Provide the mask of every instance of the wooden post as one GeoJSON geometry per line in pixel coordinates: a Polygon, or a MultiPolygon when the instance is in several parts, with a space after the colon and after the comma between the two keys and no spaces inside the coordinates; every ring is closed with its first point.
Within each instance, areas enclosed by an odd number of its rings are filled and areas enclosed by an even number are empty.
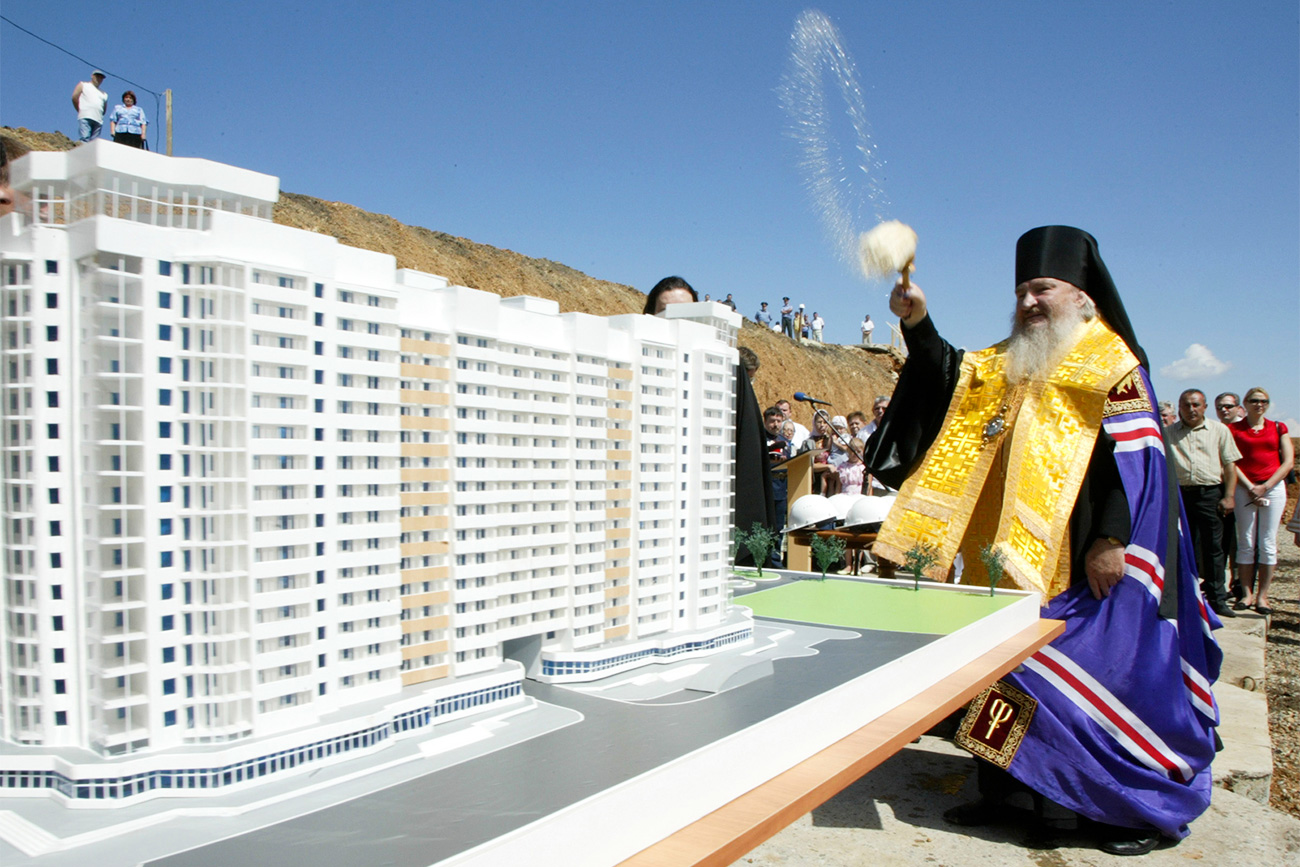
{"type": "MultiPolygon", "coordinates": [[[[810,451],[797,455],[777,466],[785,469],[787,474],[787,513],[784,524],[789,525],[789,507],[800,497],[812,493],[813,461],[814,454],[810,451]]],[[[800,571],[812,571],[811,551],[807,543],[799,544],[792,537],[787,547],[787,565],[789,569],[800,571]]]]}
{"type": "Polygon", "coordinates": [[[173,151],[172,124],[172,90],[169,88],[165,90],[166,118],[166,155],[171,156],[173,151]]]}

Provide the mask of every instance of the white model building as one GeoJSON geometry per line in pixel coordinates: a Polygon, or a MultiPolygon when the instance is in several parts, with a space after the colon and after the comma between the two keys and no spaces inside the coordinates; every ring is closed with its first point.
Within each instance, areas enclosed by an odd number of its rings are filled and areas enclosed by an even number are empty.
{"type": "Polygon", "coordinates": [[[0,795],[50,795],[78,804],[131,803],[156,794],[205,794],[363,751],[490,705],[524,705],[521,679],[580,680],[751,640],[751,621],[727,604],[736,334],[741,317],[719,304],[676,305],[665,317],[564,315],[551,300],[500,297],[395,266],[395,259],[270,222],[278,179],[202,160],[178,159],[97,141],[65,153],[31,153],[12,164],[13,186],[31,202],[0,222],[0,398],[3,402],[3,618],[0,622],[0,795]]]}

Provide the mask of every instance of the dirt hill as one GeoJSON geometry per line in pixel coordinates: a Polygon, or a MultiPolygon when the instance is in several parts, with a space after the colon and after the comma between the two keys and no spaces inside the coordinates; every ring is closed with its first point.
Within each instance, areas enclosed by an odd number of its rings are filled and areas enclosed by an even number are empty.
{"type": "MultiPolygon", "coordinates": [[[[406,225],[386,215],[371,213],[344,203],[330,202],[300,194],[283,192],[274,210],[274,222],[336,237],[344,244],[394,255],[399,266],[444,276],[454,283],[507,296],[524,294],[556,300],[562,311],[580,311],[598,315],[641,312],[645,298],[643,292],[626,285],[599,280],[555,261],[534,258],[422,227],[406,225]]],[[[869,350],[853,346],[825,345],[799,345],[746,319],[739,342],[757,352],[761,365],[753,384],[764,408],[800,389],[833,403],[838,414],[860,409],[869,414],[873,396],[891,392],[901,356],[882,346],[869,350]]],[[[0,135],[11,159],[31,150],[68,150],[77,145],[61,133],[43,133],[20,128],[0,127],[0,135]]],[[[796,405],[795,415],[807,425],[811,414],[803,405],[796,405]]]]}

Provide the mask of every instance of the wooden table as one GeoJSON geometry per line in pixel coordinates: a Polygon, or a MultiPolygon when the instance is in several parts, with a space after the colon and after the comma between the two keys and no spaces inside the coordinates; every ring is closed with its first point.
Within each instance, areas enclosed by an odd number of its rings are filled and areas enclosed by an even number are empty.
{"type": "MultiPolygon", "coordinates": [[[[877,532],[859,532],[841,529],[823,530],[806,530],[789,531],[788,536],[790,548],[797,546],[810,548],[813,536],[841,538],[845,541],[846,553],[852,555],[853,564],[849,571],[851,575],[859,575],[864,553],[869,552],[871,546],[876,540],[877,532]]],[[[881,574],[881,577],[893,578],[893,569],[887,574],[881,574]]]]}
{"type": "Polygon", "coordinates": [[[636,855],[622,862],[622,867],[727,867],[806,813],[818,807],[975,697],[980,691],[1065,631],[1063,621],[1040,620],[913,698],[818,753],[636,855]]]}

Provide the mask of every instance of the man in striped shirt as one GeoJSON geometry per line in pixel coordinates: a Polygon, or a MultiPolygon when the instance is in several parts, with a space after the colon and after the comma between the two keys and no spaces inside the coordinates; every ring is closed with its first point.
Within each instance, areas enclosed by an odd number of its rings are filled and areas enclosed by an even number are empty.
{"type": "Polygon", "coordinates": [[[1233,511],[1236,482],[1235,463],[1241,456],[1230,432],[1224,424],[1206,417],[1207,402],[1204,393],[1197,389],[1188,389],[1179,398],[1179,420],[1164,431],[1186,511],[1202,589],[1212,609],[1221,617],[1236,617],[1228,602],[1225,581],[1225,551],[1223,537],[1223,517],[1233,511]]]}

